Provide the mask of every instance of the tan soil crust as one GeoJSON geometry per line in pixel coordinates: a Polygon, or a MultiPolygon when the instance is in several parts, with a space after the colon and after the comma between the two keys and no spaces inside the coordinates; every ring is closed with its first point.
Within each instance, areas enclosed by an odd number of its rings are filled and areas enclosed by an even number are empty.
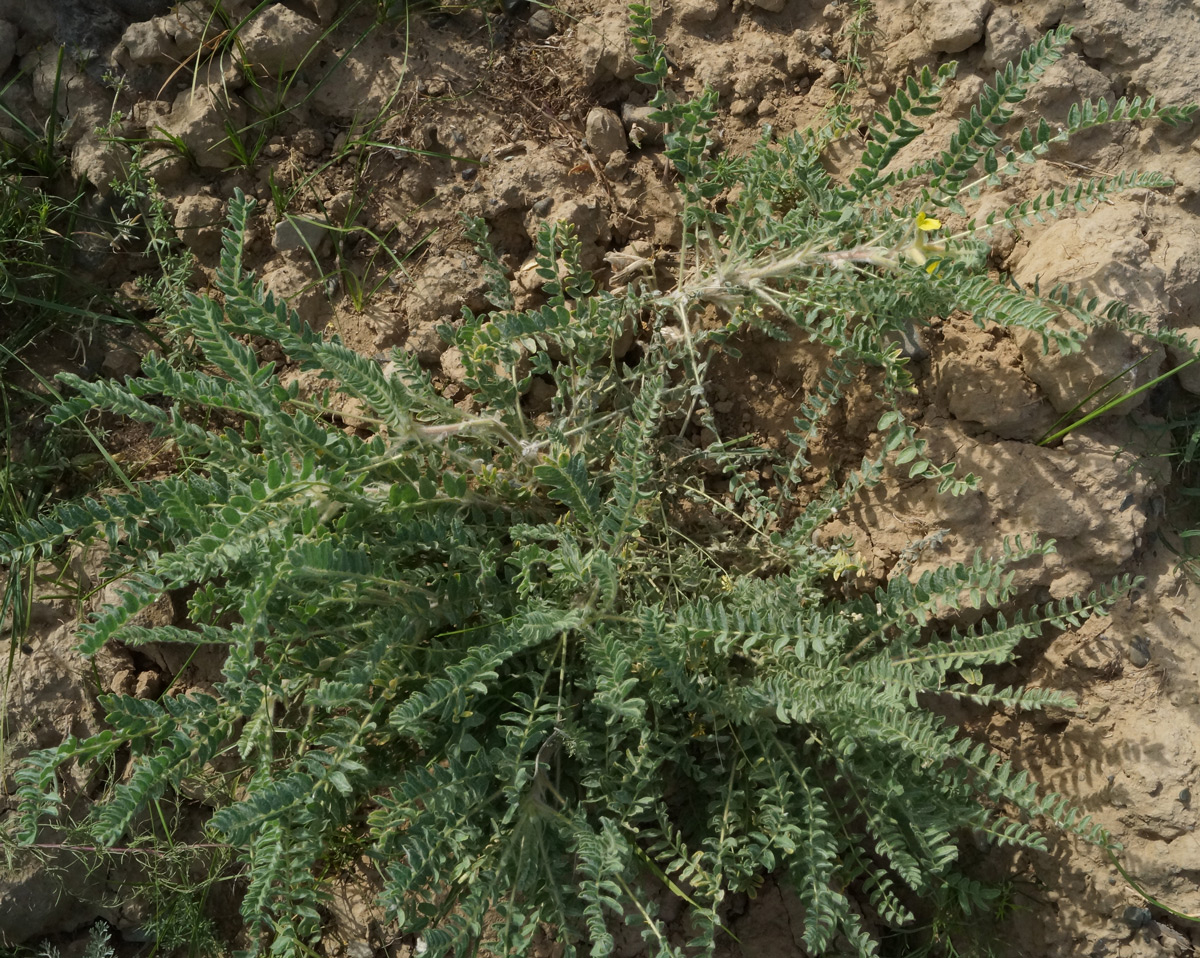
{"type": "MultiPolygon", "coordinates": [[[[575,0],[511,17],[473,7],[454,15],[420,10],[372,29],[374,5],[322,0],[270,6],[245,27],[241,46],[195,67],[208,42],[205,7],[196,0],[167,10],[114,5],[118,31],[104,48],[71,63],[62,89],[73,168],[105,195],[131,154],[93,131],[117,108],[126,118],[112,130],[126,137],[177,138],[190,158],[165,145],[149,155],[180,237],[197,256],[199,282],[214,269],[226,199],[237,186],[261,200],[250,247],[253,267],[308,319],[370,355],[397,346],[416,352],[447,396],[469,405],[461,366],[434,329],[485,303],[477,258],[464,238],[459,214],[483,215],[526,303],[537,294],[528,266],[531,236],[545,219],[569,219],[583,238],[585,263],[605,277],[611,252],[671,258],[677,205],[628,50],[624,4],[616,0],[575,0]],[[251,170],[232,171],[224,120],[248,126],[277,110],[251,170]],[[281,219],[271,193],[296,192],[281,219]],[[356,309],[355,276],[373,293],[356,309]],[[258,73],[254,84],[232,62],[240,56],[258,73]],[[116,97],[104,73],[125,78],[116,97]],[[404,262],[396,269],[377,239],[404,262]]],[[[1124,843],[1123,865],[1147,890],[1182,913],[1200,914],[1200,847],[1190,790],[1200,786],[1200,593],[1158,537],[1180,523],[1152,438],[1162,410],[1143,404],[1132,427],[1123,417],[1101,419],[1053,449],[1032,442],[1093,387],[1143,354],[1130,337],[1101,335],[1077,358],[1042,357],[1039,344],[952,315],[926,333],[913,412],[933,450],[981,476],[981,491],[953,501],[897,479],[864,496],[830,532],[852,535],[875,580],[885,575],[912,541],[937,529],[949,530],[932,561],[959,560],[1005,536],[1030,531],[1058,539],[1059,555],[1022,573],[1032,596],[1065,597],[1126,571],[1146,576],[1145,588],[1108,618],[1029,650],[1015,679],[1071,690],[1079,699],[1075,715],[964,717],[972,728],[1050,787],[1070,795],[1124,843]]],[[[911,149],[929,150],[969,108],[994,69],[1060,21],[1076,27],[1074,41],[1022,110],[1058,121],[1078,98],[1154,93],[1164,102],[1200,101],[1200,18],[1188,3],[1132,4],[1109,0],[878,0],[854,110],[877,109],[898,78],[925,64],[961,61],[938,128],[911,149]]],[[[1173,192],[1129,194],[1106,208],[998,239],[993,262],[1023,284],[1068,280],[1123,299],[1164,325],[1200,332],[1200,162],[1195,129],[1118,127],[1079,139],[989,202],[993,209],[1092,170],[1157,169],[1177,180],[1173,192]]],[[[796,0],[676,0],[656,16],[682,90],[710,84],[721,93],[720,133],[728,150],[746,149],[767,122],[782,133],[817,121],[843,79],[851,3],[796,0]]],[[[999,952],[1015,955],[1192,955],[1197,925],[1146,904],[1101,852],[1060,841],[1050,854],[989,859],[982,867],[1017,879],[1013,913],[985,935],[999,952]]],[[[76,601],[46,597],[6,689],[5,759],[98,728],[87,665],[70,648],[76,601]]],[[[782,449],[799,401],[821,370],[821,355],[748,338],[743,362],[717,361],[711,397],[721,427],[782,449]]],[[[144,915],[135,901],[98,909],[85,899],[120,886],[122,868],[103,868],[59,898],[54,870],[30,864],[0,878],[0,939],[67,933],[101,914],[119,929],[137,929],[144,915]]],[[[31,118],[48,109],[56,39],[79,30],[75,12],[0,0],[0,64],[8,107],[31,118]]],[[[141,649],[105,651],[95,665],[104,687],[144,695],[206,682],[214,663],[141,649]]],[[[736,903],[729,922],[742,943],[728,954],[798,956],[801,914],[770,881],[756,900],[736,903]]],[[[360,956],[362,943],[390,941],[371,906],[367,870],[348,863],[329,910],[328,953],[360,956]]],[[[814,450],[814,480],[863,454],[879,416],[866,383],[847,402],[833,436],[814,450]]],[[[115,242],[95,248],[90,270],[120,285],[148,267],[115,242]]],[[[101,371],[122,376],[136,369],[138,342],[99,343],[101,371]]],[[[123,434],[124,460],[165,469],[138,434],[123,434]]],[[[1161,349],[1127,376],[1130,388],[1166,369],[1161,349]]],[[[851,162],[861,147],[852,132],[839,158],[851,162]]],[[[398,940],[385,953],[411,955],[413,942],[398,940]]],[[[618,954],[637,955],[641,941],[631,936],[618,954]]],[[[165,605],[153,614],[172,622],[179,610],[165,605]]],[[[76,565],[84,584],[94,557],[76,565]]],[[[547,401],[534,387],[528,408],[547,401]]],[[[1181,384],[1200,393],[1200,375],[1181,384]]]]}

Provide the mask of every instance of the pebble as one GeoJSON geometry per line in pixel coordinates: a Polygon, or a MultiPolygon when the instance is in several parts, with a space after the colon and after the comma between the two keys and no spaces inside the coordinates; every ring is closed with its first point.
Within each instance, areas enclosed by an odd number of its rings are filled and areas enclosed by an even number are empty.
{"type": "Polygon", "coordinates": [[[1130,905],[1125,907],[1122,916],[1123,920],[1133,928],[1138,929],[1149,924],[1152,920],[1152,916],[1149,910],[1138,906],[1130,905]]]}
{"type": "Polygon", "coordinates": [[[1145,667],[1150,661],[1150,653],[1149,640],[1144,637],[1136,637],[1130,641],[1129,647],[1127,651],[1127,658],[1134,667],[1139,668],[1145,667]]]}
{"type": "Polygon", "coordinates": [[[557,28],[550,10],[545,8],[539,8],[531,14],[527,22],[527,27],[531,35],[537,38],[545,39],[554,34],[557,28]]]}

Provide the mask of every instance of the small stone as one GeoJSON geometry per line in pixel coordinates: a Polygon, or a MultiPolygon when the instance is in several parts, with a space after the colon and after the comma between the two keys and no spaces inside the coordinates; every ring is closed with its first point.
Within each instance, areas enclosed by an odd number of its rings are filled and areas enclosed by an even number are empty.
{"type": "Polygon", "coordinates": [[[121,345],[107,351],[101,364],[100,371],[106,377],[122,380],[129,376],[137,375],[141,367],[141,358],[132,348],[121,345]]]}
{"type": "Polygon", "coordinates": [[[992,0],[919,0],[913,8],[919,31],[933,53],[960,53],[983,39],[985,18],[992,8],[992,0]]]}
{"type": "Polygon", "coordinates": [[[531,209],[536,216],[544,218],[549,214],[554,204],[554,200],[551,196],[546,196],[533,203],[531,209]]]}
{"type": "Polygon", "coordinates": [[[1127,651],[1127,657],[1131,664],[1138,668],[1143,668],[1150,662],[1150,651],[1149,640],[1144,637],[1136,637],[1130,641],[1129,647],[1127,651]]]}
{"type": "Polygon", "coordinates": [[[296,217],[288,215],[276,225],[273,240],[273,247],[280,252],[298,249],[304,249],[314,253],[328,235],[328,223],[323,220],[296,217]]]}
{"type": "Polygon", "coordinates": [[[163,680],[157,671],[147,670],[139,673],[137,677],[134,692],[135,697],[142,699],[156,698],[162,692],[163,680]]]}
{"type": "Polygon", "coordinates": [[[135,691],[137,679],[137,674],[131,669],[124,669],[114,672],[109,682],[109,688],[113,693],[121,695],[132,695],[135,691]]]}
{"type": "Polygon", "coordinates": [[[273,4],[254,17],[239,33],[239,47],[244,63],[251,65],[270,76],[279,77],[296,69],[316,52],[314,48],[322,34],[318,24],[280,4],[273,4]]]}
{"type": "Polygon", "coordinates": [[[1007,10],[1000,9],[993,12],[987,21],[985,51],[980,64],[986,68],[1002,68],[1009,62],[1017,59],[1030,42],[1031,38],[1017,17],[1007,10]]]}
{"type": "Polygon", "coordinates": [[[225,209],[223,201],[215,197],[197,194],[186,197],[179,202],[174,219],[176,233],[185,245],[202,259],[215,254],[220,248],[222,240],[222,231],[225,221],[225,209]]]}
{"type": "Polygon", "coordinates": [[[629,139],[635,148],[638,149],[661,142],[663,133],[663,125],[650,119],[650,115],[654,112],[653,108],[646,106],[636,106],[625,102],[622,107],[621,112],[622,120],[629,133],[629,139]]]}
{"type": "Polygon", "coordinates": [[[211,10],[201,2],[186,2],[177,4],[170,13],[163,18],[167,32],[172,36],[181,55],[185,59],[196,54],[212,37],[213,30],[211,10]]]}
{"type": "Polygon", "coordinates": [[[527,27],[531,35],[540,39],[544,39],[553,35],[557,30],[551,11],[546,8],[539,8],[532,13],[527,22],[527,27]]]}
{"type": "Polygon", "coordinates": [[[785,7],[787,0],[750,0],[751,4],[769,12],[781,12],[785,7]]]}
{"type": "Polygon", "coordinates": [[[1139,929],[1149,924],[1152,920],[1151,912],[1146,908],[1133,905],[1129,905],[1124,908],[1122,915],[1122,919],[1134,929],[1139,929]]]}
{"type": "Polygon", "coordinates": [[[437,332],[433,324],[421,325],[411,331],[405,343],[405,349],[416,355],[420,362],[427,365],[440,364],[440,356],[449,346],[437,332]]]}
{"type": "Polygon", "coordinates": [[[130,24],[121,38],[120,45],[126,51],[131,62],[138,65],[162,65],[178,62],[181,55],[174,39],[167,30],[165,18],[158,17],[151,20],[130,24]]]}
{"type": "Polygon", "coordinates": [[[182,91],[175,100],[169,115],[161,119],[160,125],[164,131],[183,143],[198,166],[210,169],[223,169],[232,162],[229,140],[229,127],[240,130],[246,123],[246,106],[234,97],[226,98],[217,90],[202,87],[193,92],[189,89],[182,91]]]}
{"type": "Polygon", "coordinates": [[[325,139],[318,131],[311,128],[302,128],[292,138],[292,145],[307,157],[318,157],[325,149],[325,139]]]}
{"type": "Polygon", "coordinates": [[[576,24],[576,31],[579,41],[576,51],[577,55],[578,77],[588,86],[619,80],[632,78],[638,70],[624,15],[583,19],[576,24]]]}
{"type": "Polygon", "coordinates": [[[284,261],[278,268],[264,273],[262,279],[263,285],[277,297],[285,300],[290,308],[298,313],[301,320],[314,330],[319,330],[324,327],[332,312],[329,301],[325,294],[317,269],[311,262],[299,263],[284,261]]]}
{"type": "Polygon", "coordinates": [[[708,23],[716,19],[722,9],[719,0],[676,0],[674,7],[676,15],[681,23],[695,22],[708,23]]]}
{"type": "Polygon", "coordinates": [[[463,362],[463,351],[457,347],[449,347],[441,354],[439,362],[443,373],[452,382],[460,383],[468,379],[468,373],[463,362]]]}
{"type": "Polygon", "coordinates": [[[588,113],[585,125],[585,133],[587,145],[603,164],[616,154],[623,154],[628,150],[628,146],[621,120],[614,111],[601,107],[595,107],[588,113]]]}
{"type": "Polygon", "coordinates": [[[103,194],[107,194],[111,189],[112,183],[120,178],[127,168],[130,161],[129,151],[123,144],[88,133],[74,145],[71,156],[71,168],[74,176],[87,180],[103,194]]]}

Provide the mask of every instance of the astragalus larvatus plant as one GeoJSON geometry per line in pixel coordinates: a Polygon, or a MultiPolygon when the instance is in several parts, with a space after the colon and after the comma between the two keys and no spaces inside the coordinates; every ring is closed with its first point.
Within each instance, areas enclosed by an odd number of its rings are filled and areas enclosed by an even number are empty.
{"type": "MultiPolygon", "coordinates": [[[[120,599],[80,628],[81,649],[94,654],[105,642],[206,644],[224,649],[223,673],[209,691],[102,697],[111,730],[31,755],[20,769],[15,834],[32,844],[46,822],[107,845],[125,840],[147,803],[206,773],[213,838],[236,847],[246,870],[242,911],[261,952],[308,956],[321,934],[324,871],[351,851],[368,853],[383,878],[382,900],[402,933],[419,936],[426,955],[525,954],[537,934],[557,935],[567,953],[611,954],[616,919],[637,924],[652,955],[711,954],[722,930],[722,902],[772,873],[795,889],[804,910],[803,943],[812,954],[875,954],[880,937],[914,924],[920,900],[972,909],[988,892],[959,869],[959,839],[968,832],[1000,845],[1043,847],[1039,822],[1107,843],[1101,829],[928,707],[947,698],[1012,709],[1070,704],[1054,690],[994,687],[981,670],[1011,660],[1019,641],[1102,613],[1131,583],[1123,579],[1084,597],[1014,612],[1013,566],[1051,551],[1033,536],[916,577],[905,563],[874,591],[848,598],[836,579],[850,561],[841,543],[822,544],[815,533],[862,488],[881,481],[889,459],[955,495],[974,481],[929,458],[898,402],[913,388],[895,335],[950,310],[1040,331],[1054,349],[1078,345],[1055,321],[1064,309],[1090,323],[1143,321],[1068,292],[1021,293],[988,277],[974,232],[938,239],[938,212],[1007,177],[1058,139],[1114,118],[1179,122],[1192,111],[1138,103],[1082,104],[1061,133],[1042,126],[1000,139],[1005,120],[1068,39],[1060,28],[1003,71],[936,158],[893,172],[889,164],[935,110],[951,68],[909,79],[876,117],[859,167],[840,184],[820,164],[832,130],[768,138],[743,158],[708,155],[715,95],[678,103],[666,92],[667,64],[644,7],[631,7],[634,38],[685,202],[680,264],[669,289],[633,275],[621,291],[603,290],[580,264],[578,241],[566,226],[546,226],[535,240],[545,305],[518,312],[482,221],[470,225],[486,261],[494,310],[446,331],[461,351],[478,411],[468,413],[439,397],[412,355],[396,351],[384,367],[316,334],[248,275],[241,262],[249,201],[235,196],[216,283],[221,299],[193,296],[173,322],[204,351],[208,369],[182,372],[155,354],[124,384],[62,377],[79,394],[56,412],[60,422],[98,408],[147,424],[179,446],[185,472],[54,509],[2,543],[7,562],[55,553],[64,541],[105,540],[120,599]],[[716,433],[704,394],[707,358],[745,326],[821,344],[831,357],[822,383],[800,403],[790,452],[767,485],[743,478],[743,463],[771,454],[732,440],[686,448],[664,423],[698,415],[716,433]],[[878,444],[854,470],[816,491],[800,482],[806,451],[849,382],[870,368],[885,407],[878,444]],[[347,431],[328,394],[305,398],[237,337],[266,337],[356,403],[358,428],[347,431]],[[72,761],[112,775],[86,816],[69,822],[56,773],[72,761]],[[188,597],[188,625],[141,627],[136,615],[166,592],[188,597]],[[661,882],[685,897],[690,916],[684,934],[660,921],[645,883],[661,882]],[[554,385],[552,410],[535,424],[520,398],[534,375],[554,385]],[[615,360],[614,344],[631,324],[642,332],[637,363],[615,360]],[[969,628],[944,622],[962,604],[987,613],[969,628]],[[728,498],[712,491],[712,463],[730,481],[728,498]],[[206,410],[237,427],[206,429],[206,410]],[[722,325],[696,321],[715,305],[722,325]]],[[[1149,172],[1091,181],[1005,211],[1000,226],[1167,180],[1149,172]]]]}

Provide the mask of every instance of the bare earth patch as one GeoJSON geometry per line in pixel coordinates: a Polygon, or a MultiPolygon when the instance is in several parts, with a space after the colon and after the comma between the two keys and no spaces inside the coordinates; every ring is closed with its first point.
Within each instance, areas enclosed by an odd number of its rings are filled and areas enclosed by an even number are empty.
{"type": "MultiPolygon", "coordinates": [[[[369,356],[397,346],[415,352],[445,396],[470,407],[461,365],[436,330],[487,304],[478,262],[459,217],[483,216],[520,295],[532,296],[531,238],[547,219],[573,222],[583,242],[584,263],[606,279],[625,264],[673,257],[677,202],[629,49],[623,2],[574,0],[509,16],[471,6],[454,15],[424,9],[376,23],[376,5],[323,0],[270,5],[250,18],[238,44],[226,45],[202,0],[175,5],[111,3],[89,50],[69,58],[58,96],[75,174],[92,182],[107,239],[81,267],[119,287],[156,265],[127,253],[118,228],[131,214],[112,198],[111,181],[127,172],[136,148],[158,182],[179,239],[195,254],[201,285],[215,267],[225,202],[236,187],[260,200],[250,250],[255,270],[314,326],[328,328],[369,356]]],[[[1145,344],[1101,332],[1078,357],[1043,356],[1040,343],[950,315],[924,333],[917,368],[920,434],[938,454],[983,477],[979,492],[954,500],[896,478],[847,509],[835,531],[853,536],[873,578],[883,578],[916,539],[945,528],[934,561],[960,560],[1006,536],[1032,531],[1058,540],[1058,556],[1022,573],[1031,598],[1068,597],[1124,572],[1146,576],[1145,586],[1110,618],[1028,650],[1016,679],[1073,691],[1080,705],[1072,715],[976,717],[974,729],[1045,785],[1074,799],[1124,844],[1120,871],[1104,853],[1061,840],[1048,854],[981,858],[981,870],[1014,879],[1011,912],[986,918],[985,943],[1009,955],[1180,956],[1194,953],[1200,909],[1200,844],[1192,792],[1200,787],[1200,588],[1177,570],[1171,531],[1187,521],[1186,504],[1173,501],[1169,462],[1158,456],[1163,391],[1097,420],[1053,448],[1034,443],[1094,388],[1144,357],[1145,344]]],[[[1158,95],[1164,102],[1200,101],[1200,23],[1193,4],[1057,0],[878,0],[869,33],[854,41],[847,30],[854,3],[795,0],[678,0],[656,16],[682,91],[719,90],[724,148],[737,152],[759,139],[766,123],[782,134],[812,124],[840,97],[860,115],[881,107],[897,79],[918,68],[958,58],[961,67],[947,98],[958,121],[999,66],[1057,23],[1074,25],[1076,38],[1022,111],[1059,122],[1078,98],[1158,95]],[[855,41],[863,75],[848,87],[847,62],[855,41]]],[[[1115,127],[1080,139],[992,202],[1003,206],[1078,175],[1153,168],[1176,179],[1173,191],[1129,193],[1105,209],[998,238],[992,261],[1022,285],[1068,280],[1125,300],[1163,326],[1200,333],[1200,152],[1194,127],[1115,127]]],[[[71,650],[71,622],[86,606],[87,560],[80,560],[74,583],[42,603],[5,688],[4,761],[98,722],[91,668],[71,650]]],[[[142,914],[113,895],[129,873],[116,869],[58,886],[63,852],[0,875],[0,940],[70,933],[100,915],[135,939],[142,914]]],[[[744,361],[718,363],[713,406],[722,425],[779,449],[823,357],[750,337],[744,361]]],[[[0,1],[0,67],[8,109],[32,120],[52,107],[57,41],[87,48],[74,7],[46,8],[0,1]]],[[[327,937],[329,955],[411,954],[414,942],[391,941],[370,901],[368,869],[350,861],[335,886],[327,937]]],[[[208,682],[213,662],[142,650],[105,652],[94,665],[102,688],[142,695],[208,682]]],[[[800,914],[771,882],[755,900],[734,903],[728,955],[800,955],[800,914]]],[[[839,440],[814,449],[814,483],[879,441],[868,384],[849,400],[839,440]]],[[[1179,360],[1157,348],[1120,381],[1127,390],[1152,379],[1179,360]]],[[[95,346],[115,371],[136,347],[118,338],[95,346]]],[[[841,156],[852,162],[863,145],[850,129],[841,156]]],[[[948,125],[913,145],[914,156],[948,132],[948,125]]],[[[1194,373],[1169,388],[1200,394],[1194,373]]],[[[642,943],[632,936],[617,953],[636,955],[642,943]]],[[[173,622],[176,607],[154,610],[173,622]]]]}

